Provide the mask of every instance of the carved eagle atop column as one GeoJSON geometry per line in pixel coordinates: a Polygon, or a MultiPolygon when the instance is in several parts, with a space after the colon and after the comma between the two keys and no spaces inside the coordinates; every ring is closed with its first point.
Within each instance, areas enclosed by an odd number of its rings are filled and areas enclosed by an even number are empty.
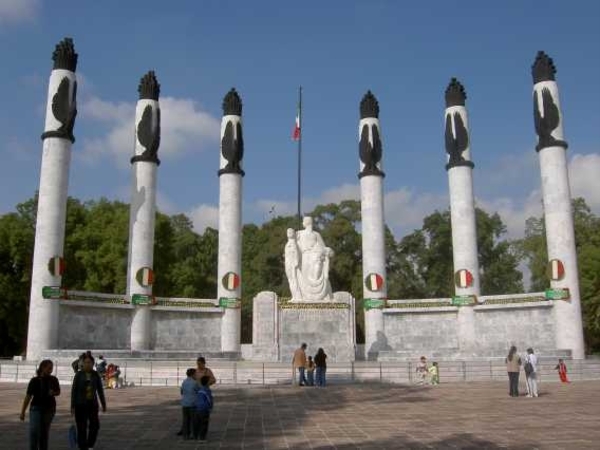
{"type": "MultiPolygon", "coordinates": [[[[361,131],[361,135],[359,145],[359,157],[364,166],[362,170],[359,174],[359,178],[369,175],[384,176],[384,172],[378,166],[382,158],[382,143],[380,138],[379,129],[376,124],[363,124],[361,131]]],[[[369,90],[364,96],[360,104],[360,109],[361,119],[370,118],[378,118],[379,112],[379,107],[377,99],[369,90]]]]}
{"type": "MultiPolygon", "coordinates": [[[[449,157],[446,169],[458,166],[465,166],[474,167],[473,162],[464,158],[464,152],[469,148],[469,137],[467,128],[460,112],[456,111],[455,112],[446,114],[445,121],[445,147],[449,157]]],[[[456,78],[452,78],[445,92],[446,108],[457,106],[465,106],[466,94],[464,87],[456,78]]]]}
{"type": "MultiPolygon", "coordinates": [[[[565,141],[557,139],[552,136],[552,132],[560,125],[561,118],[559,109],[553,97],[551,90],[547,87],[542,87],[541,92],[542,109],[540,112],[540,91],[534,90],[533,98],[534,108],[533,112],[535,129],[538,136],[538,143],[535,150],[539,151],[544,148],[554,146],[559,146],[565,148],[569,147],[565,141]]],[[[556,70],[552,59],[544,51],[539,51],[532,67],[532,75],[534,84],[546,81],[554,81],[556,70]]]]}
{"type": "MultiPolygon", "coordinates": [[[[77,93],[77,80],[71,81],[70,77],[64,76],[61,80],[57,89],[52,98],[52,103],[51,107],[53,116],[61,125],[55,130],[46,131],[41,138],[54,137],[64,138],[74,142],[75,140],[73,133],[76,115],[77,115],[76,101],[77,93]]],[[[75,51],[72,38],[65,38],[56,45],[52,58],[54,63],[52,68],[56,70],[60,69],[75,72],[78,59],[78,55],[75,51]]]]}
{"type": "MultiPolygon", "coordinates": [[[[132,163],[140,161],[155,162],[158,166],[161,162],[158,158],[158,150],[160,145],[161,129],[160,125],[161,117],[161,112],[158,106],[154,107],[150,104],[147,104],[144,109],[140,120],[137,126],[137,139],[145,150],[139,155],[134,156],[131,160],[132,163]]],[[[140,100],[147,99],[158,101],[160,90],[160,85],[157,80],[154,71],[150,71],[142,77],[138,89],[140,100]]]]}
{"type": "MultiPolygon", "coordinates": [[[[244,144],[242,128],[240,121],[236,121],[235,126],[233,121],[229,120],[226,125],[221,142],[221,153],[223,157],[227,162],[224,168],[220,169],[218,174],[230,173],[239,174],[244,176],[244,172],[241,167],[241,163],[244,153],[244,144]]],[[[232,115],[241,117],[242,111],[242,104],[241,99],[234,87],[225,96],[223,100],[223,115],[226,116],[232,115]]]]}

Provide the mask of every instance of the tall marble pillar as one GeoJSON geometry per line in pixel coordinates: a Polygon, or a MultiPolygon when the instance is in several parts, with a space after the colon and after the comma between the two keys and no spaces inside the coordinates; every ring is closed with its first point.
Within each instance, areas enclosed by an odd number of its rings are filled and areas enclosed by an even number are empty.
{"type": "Polygon", "coordinates": [[[224,310],[222,319],[221,340],[222,352],[241,352],[241,266],[242,228],[241,208],[242,204],[242,179],[244,175],[241,164],[243,157],[244,148],[241,117],[242,111],[242,104],[239,94],[232,88],[223,99],[223,114],[221,126],[221,145],[219,179],[220,192],[219,207],[218,275],[218,297],[224,310]]]}
{"type": "Polygon", "coordinates": [[[72,144],[75,140],[73,130],[77,112],[76,105],[77,82],[75,73],[78,59],[71,38],[66,38],[57,45],[53,55],[54,66],[50,76],[44,133],[42,134],[43,146],[38,202],[28,329],[27,348],[27,359],[36,360],[43,356],[44,350],[58,347],[59,303],[55,300],[45,300],[42,296],[43,286],[61,286],[62,263],[65,232],[68,183],[72,144]]]}
{"type": "Polygon", "coordinates": [[[157,155],[160,143],[160,111],[159,102],[160,86],[152,70],[142,77],[139,86],[139,99],[136,106],[135,129],[135,144],[134,155],[131,159],[132,169],[132,190],[130,212],[127,296],[135,303],[131,327],[131,351],[149,350],[152,348],[151,335],[151,311],[148,299],[152,299],[154,238],[156,209],[156,196],[157,168],[160,163],[157,155]]]}
{"type": "Polygon", "coordinates": [[[365,356],[369,359],[376,359],[379,351],[387,345],[384,330],[383,310],[387,294],[385,238],[383,183],[384,174],[382,170],[382,146],[379,119],[379,105],[374,95],[369,90],[364,96],[360,104],[359,145],[360,170],[359,174],[361,194],[362,240],[363,292],[365,310],[365,356]]]}
{"type": "Polygon", "coordinates": [[[534,122],[538,140],[536,148],[539,157],[542,185],[543,202],[548,258],[552,265],[560,267],[551,278],[551,289],[568,289],[571,298],[567,301],[559,300],[555,301],[553,310],[556,329],[556,344],[558,349],[570,349],[574,358],[584,358],[584,347],[577,260],[571,199],[566,154],[567,144],[564,139],[562,119],[558,89],[555,79],[556,70],[552,60],[546,53],[539,51],[532,67],[533,84],[534,122]]]}
{"type": "MultiPolygon", "coordinates": [[[[447,155],[447,161],[446,168],[448,172],[449,184],[455,296],[480,296],[480,278],[477,241],[476,218],[473,189],[472,173],[474,165],[471,159],[467,112],[465,106],[466,94],[463,86],[456,78],[452,78],[445,92],[445,144],[447,155]]],[[[474,355],[477,340],[475,333],[475,312],[470,305],[459,308],[457,319],[458,327],[458,342],[460,351],[464,356],[474,355]]]]}
{"type": "Polygon", "coordinates": [[[445,144],[447,155],[447,161],[446,168],[448,172],[449,184],[451,221],[452,233],[455,292],[457,296],[473,295],[478,296],[480,292],[480,282],[475,211],[472,174],[474,165],[471,159],[467,112],[465,106],[466,94],[463,86],[456,78],[452,78],[445,92],[445,144]]]}

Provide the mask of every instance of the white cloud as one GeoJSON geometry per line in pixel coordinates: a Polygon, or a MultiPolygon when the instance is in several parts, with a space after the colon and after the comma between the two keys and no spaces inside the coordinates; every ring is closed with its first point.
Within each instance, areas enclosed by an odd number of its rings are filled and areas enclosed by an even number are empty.
{"type": "Polygon", "coordinates": [[[206,204],[202,204],[193,208],[185,214],[192,220],[195,231],[200,234],[204,232],[207,227],[210,227],[216,229],[218,228],[219,208],[217,206],[206,204]]]}
{"type": "Polygon", "coordinates": [[[569,163],[569,175],[571,188],[573,197],[583,197],[592,210],[596,213],[600,213],[600,153],[592,153],[590,154],[574,154],[569,163]]]}
{"type": "Polygon", "coordinates": [[[27,21],[34,19],[37,15],[39,11],[41,3],[40,0],[0,0],[0,23],[15,23],[27,21]]]}
{"type": "MultiPolygon", "coordinates": [[[[134,124],[135,104],[124,102],[117,103],[106,101],[97,97],[90,97],[83,102],[80,108],[82,120],[97,122],[109,127],[107,132],[99,138],[84,138],[81,156],[86,162],[92,162],[99,158],[106,157],[113,157],[121,168],[127,166],[133,152],[134,140],[134,124]]],[[[160,99],[161,111],[161,144],[158,156],[163,160],[188,151],[201,150],[206,144],[218,141],[219,129],[219,121],[199,107],[193,100],[165,97],[160,99]]]]}

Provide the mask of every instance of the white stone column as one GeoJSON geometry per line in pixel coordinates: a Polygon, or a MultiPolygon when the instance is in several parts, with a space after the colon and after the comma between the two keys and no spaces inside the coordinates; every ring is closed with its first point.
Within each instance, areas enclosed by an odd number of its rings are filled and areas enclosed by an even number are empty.
{"type": "Polygon", "coordinates": [[[552,289],[568,288],[570,293],[570,301],[556,300],[553,309],[555,321],[557,349],[570,349],[574,358],[584,358],[584,345],[576,248],[575,242],[573,217],[566,154],[567,144],[564,140],[562,117],[553,61],[544,52],[539,52],[533,65],[532,70],[534,85],[534,120],[538,137],[537,151],[539,156],[542,184],[543,203],[548,256],[548,260],[559,260],[565,269],[562,279],[551,280],[550,285],[552,289]]]}
{"type": "Polygon", "coordinates": [[[241,99],[233,88],[225,97],[223,101],[223,116],[221,126],[221,145],[219,179],[220,192],[219,205],[218,277],[218,298],[223,300],[223,313],[221,331],[222,352],[241,353],[241,261],[242,239],[242,178],[244,174],[241,165],[243,154],[243,141],[241,117],[242,109],[241,99]]]}
{"type": "Polygon", "coordinates": [[[27,344],[27,359],[36,360],[42,358],[44,350],[58,348],[59,304],[57,300],[42,299],[42,290],[44,286],[61,286],[61,271],[50,271],[49,263],[52,258],[63,257],[71,148],[74,141],[73,130],[76,113],[76,97],[77,85],[75,72],[78,58],[71,39],[66,38],[57,45],[53,55],[54,67],[50,75],[44,132],[42,136],[43,148],[39,188],[29,316],[27,344]]]}
{"type": "Polygon", "coordinates": [[[384,208],[383,188],[382,155],[382,146],[379,119],[379,108],[378,103],[374,95],[369,91],[362,99],[360,107],[361,117],[359,124],[359,142],[361,203],[363,283],[363,294],[365,305],[365,358],[370,359],[376,359],[379,351],[388,344],[384,332],[383,310],[387,296],[384,208]]]}
{"type": "MultiPolygon", "coordinates": [[[[130,224],[128,265],[127,296],[132,300],[137,295],[152,297],[154,240],[156,209],[156,197],[157,167],[160,163],[157,153],[160,142],[160,109],[158,100],[160,91],[160,87],[152,70],[141,79],[139,90],[140,96],[136,108],[135,129],[136,133],[134,156],[131,160],[132,164],[132,192],[130,208],[130,224]]],[[[131,328],[131,351],[151,350],[153,346],[151,336],[152,324],[150,304],[139,304],[134,306],[131,328]]]]}
{"type": "MultiPolygon", "coordinates": [[[[445,93],[446,108],[445,113],[445,140],[447,156],[447,163],[446,168],[448,172],[453,253],[454,284],[456,296],[480,296],[480,277],[477,240],[476,217],[473,189],[472,173],[474,165],[471,158],[469,132],[467,112],[465,106],[466,95],[463,85],[453,77],[445,93]]],[[[476,342],[475,327],[475,313],[471,306],[461,306],[457,314],[458,328],[458,341],[460,352],[465,355],[474,355],[476,342]]]]}

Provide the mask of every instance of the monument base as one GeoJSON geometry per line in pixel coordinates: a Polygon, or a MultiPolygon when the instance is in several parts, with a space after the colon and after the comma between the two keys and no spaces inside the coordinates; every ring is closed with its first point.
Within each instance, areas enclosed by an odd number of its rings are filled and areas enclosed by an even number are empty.
{"type": "Polygon", "coordinates": [[[307,344],[306,355],[314,355],[322,347],[328,356],[328,362],[347,362],[355,360],[356,345],[355,328],[355,304],[351,294],[344,292],[336,292],[332,301],[320,302],[281,301],[273,292],[261,292],[254,298],[253,319],[253,338],[252,359],[256,361],[277,361],[286,362],[291,361],[293,353],[303,342],[307,344]]]}

